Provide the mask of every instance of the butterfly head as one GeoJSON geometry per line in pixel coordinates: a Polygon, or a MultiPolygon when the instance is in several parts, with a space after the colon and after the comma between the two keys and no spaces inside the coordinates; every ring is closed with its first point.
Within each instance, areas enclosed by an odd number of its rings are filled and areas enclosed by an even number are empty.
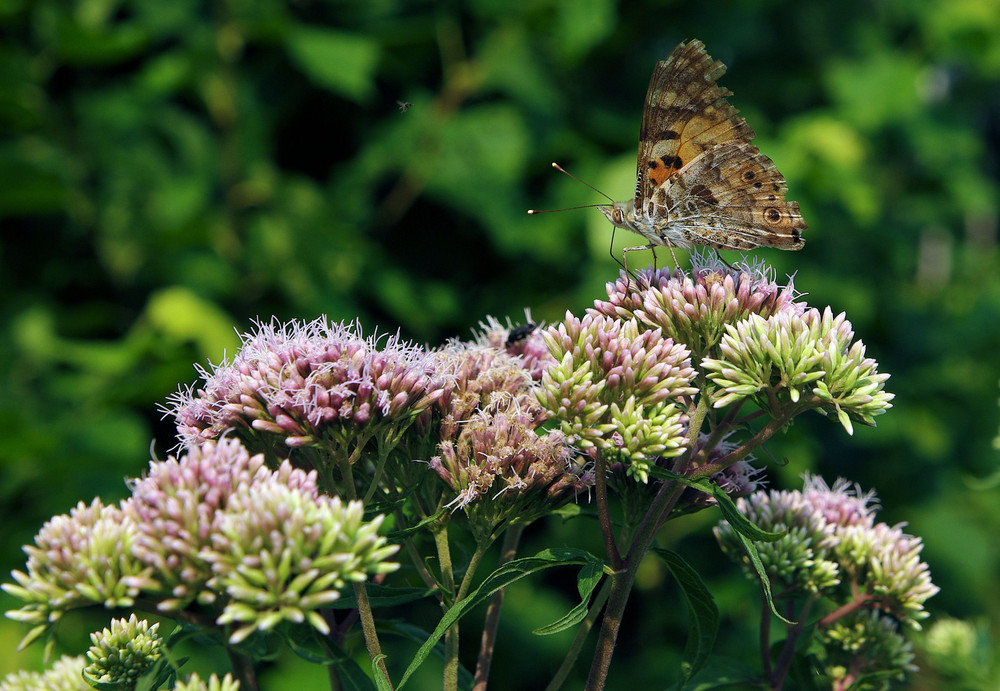
{"type": "Polygon", "coordinates": [[[633,200],[625,202],[616,202],[606,206],[600,206],[599,209],[608,219],[616,227],[635,231],[629,219],[632,215],[632,208],[633,200]]]}

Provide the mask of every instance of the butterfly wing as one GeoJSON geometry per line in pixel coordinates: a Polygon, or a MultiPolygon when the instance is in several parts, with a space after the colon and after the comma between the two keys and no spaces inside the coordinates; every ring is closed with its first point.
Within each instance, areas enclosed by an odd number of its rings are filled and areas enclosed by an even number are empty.
{"type": "Polygon", "coordinates": [[[717,146],[699,155],[655,191],[651,200],[656,213],[666,219],[672,228],[682,232],[690,243],[721,249],[746,250],[761,246],[790,250],[800,249],[805,243],[800,234],[808,227],[801,216],[798,203],[785,200],[786,182],[770,158],[760,153],[756,147],[746,142],[731,141],[717,146]]]}
{"type": "Polygon", "coordinates": [[[640,131],[637,167],[637,180],[634,207],[643,208],[645,200],[672,175],[708,149],[729,141],[749,142],[756,134],[726,99],[732,92],[716,85],[716,80],[727,70],[724,64],[711,58],[699,40],[679,44],[666,59],[656,64],[647,93],[640,131]]]}

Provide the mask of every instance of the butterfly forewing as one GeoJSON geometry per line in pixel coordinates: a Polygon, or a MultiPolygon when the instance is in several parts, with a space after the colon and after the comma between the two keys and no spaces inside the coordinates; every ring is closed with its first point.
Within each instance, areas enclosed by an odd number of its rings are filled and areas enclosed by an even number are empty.
{"type": "Polygon", "coordinates": [[[755,134],[726,98],[732,92],[718,86],[715,81],[726,69],[722,62],[712,60],[699,40],[680,44],[667,58],[656,65],[647,93],[640,133],[637,167],[637,182],[635,206],[640,207],[654,190],[698,155],[714,146],[729,141],[750,141],[755,134]]]}

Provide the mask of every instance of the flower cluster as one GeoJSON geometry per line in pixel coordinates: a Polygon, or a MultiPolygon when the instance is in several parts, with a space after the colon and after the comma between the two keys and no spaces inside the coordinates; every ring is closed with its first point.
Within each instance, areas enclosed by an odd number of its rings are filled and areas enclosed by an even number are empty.
{"type": "Polygon", "coordinates": [[[822,647],[823,665],[835,688],[857,688],[856,682],[869,676],[875,679],[893,678],[902,681],[907,673],[916,672],[918,668],[913,663],[914,656],[912,644],[904,637],[893,620],[874,611],[857,611],[839,619],[821,630],[818,637],[822,647]]]}
{"type": "Polygon", "coordinates": [[[588,312],[613,317],[624,321],[635,319],[645,328],[659,328],[664,336],[684,344],[691,350],[693,360],[697,362],[710,353],[718,343],[727,324],[734,324],[754,314],[766,318],[779,313],[800,314],[806,305],[798,301],[791,279],[785,286],[778,286],[771,273],[761,264],[738,264],[733,268],[723,265],[716,257],[693,251],[691,273],[661,269],[642,269],[634,279],[624,274],[615,282],[607,285],[608,300],[595,302],[595,306],[588,312]]]}
{"type": "Polygon", "coordinates": [[[490,345],[483,345],[460,342],[453,342],[434,352],[435,368],[450,377],[453,383],[441,396],[430,411],[439,414],[440,440],[452,440],[456,438],[463,423],[473,418],[476,411],[489,405],[497,397],[511,400],[540,421],[542,412],[532,394],[533,380],[518,358],[490,345]]]}
{"type": "Polygon", "coordinates": [[[984,621],[973,622],[946,617],[937,618],[926,632],[923,642],[923,649],[931,667],[939,673],[949,678],[967,680],[971,682],[966,688],[988,688],[993,676],[990,672],[990,652],[993,648],[988,623],[984,621]]]}
{"type": "Polygon", "coordinates": [[[261,455],[251,457],[236,439],[208,442],[180,458],[151,464],[148,477],[131,483],[134,494],[119,507],[104,507],[99,501],[50,520],[28,548],[28,573],[13,572],[18,584],[5,584],[3,589],[29,603],[7,616],[37,624],[22,645],[38,637],[71,607],[98,604],[108,607],[130,607],[140,595],[167,611],[180,609],[195,601],[203,605],[224,602],[217,624],[240,622],[242,626],[232,637],[237,642],[256,630],[268,630],[281,621],[307,622],[325,633],[327,626],[314,610],[333,602],[347,583],[365,579],[367,573],[385,573],[398,567],[383,561],[398,549],[376,534],[383,517],[364,522],[361,502],[345,504],[318,491],[315,471],[307,473],[284,461],[276,471],[264,467],[261,455]]]}
{"type": "MultiPolygon", "coordinates": [[[[874,522],[877,505],[871,492],[866,494],[840,479],[831,488],[820,478],[806,476],[804,490],[759,492],[737,501],[737,508],[762,530],[786,533],[780,540],[756,544],[760,559],[778,597],[793,599],[808,595],[823,597],[841,616],[824,618],[819,633],[830,649],[855,654],[857,666],[886,664],[900,673],[908,669],[912,656],[908,645],[899,637],[897,623],[919,629],[919,621],[927,616],[923,603],[939,590],[931,581],[927,564],[920,560],[921,541],[896,527],[874,522]]],[[[743,565],[748,574],[755,578],[746,555],[731,526],[723,520],[714,530],[725,552],[743,565]]]]}
{"type": "Polygon", "coordinates": [[[24,550],[28,556],[27,573],[16,570],[11,573],[18,584],[3,584],[4,591],[28,603],[20,609],[7,612],[8,617],[36,625],[20,645],[25,646],[58,621],[65,612],[73,608],[96,604],[110,608],[131,607],[142,586],[153,585],[149,577],[152,569],[136,556],[138,527],[126,519],[120,507],[106,506],[97,498],[89,506],[80,502],[69,514],[56,516],[46,523],[35,538],[34,545],[25,545],[24,550]]]}
{"type": "Polygon", "coordinates": [[[628,461],[628,474],[646,483],[653,458],[681,455],[685,442],[682,408],[676,403],[679,397],[697,393],[691,382],[695,375],[687,348],[663,336],[659,330],[640,331],[637,320],[622,321],[608,316],[588,314],[582,320],[568,313],[564,321],[545,330],[543,336],[556,363],[545,370],[537,394],[539,402],[572,444],[582,449],[597,449],[628,461]]]}
{"type": "MultiPolygon", "coordinates": [[[[903,533],[902,527],[875,522],[876,504],[872,493],[864,494],[841,479],[829,488],[821,478],[806,476],[804,490],[759,492],[737,502],[738,509],[758,526],[769,531],[789,531],[778,542],[758,544],[758,550],[768,572],[789,592],[821,592],[835,600],[846,601],[858,593],[864,598],[864,606],[887,612],[898,620],[916,628],[927,615],[923,608],[924,602],[939,590],[931,582],[928,567],[919,557],[922,547],[920,539],[903,533]],[[829,573],[829,578],[815,578],[817,568],[829,573]],[[836,585],[838,592],[826,592],[836,585]]],[[[734,541],[731,527],[724,521],[716,529],[716,534],[727,553],[742,561],[742,551],[734,541]]]]}
{"type": "Polygon", "coordinates": [[[239,691],[239,682],[233,679],[230,674],[226,674],[224,677],[220,678],[213,674],[206,680],[202,680],[196,672],[188,677],[186,681],[177,681],[172,691],[239,691]]]}
{"type": "Polygon", "coordinates": [[[386,433],[394,427],[407,427],[412,419],[442,395],[447,382],[435,373],[429,352],[396,336],[363,338],[358,324],[329,323],[324,317],[307,323],[259,324],[256,332],[242,336],[242,346],[234,359],[201,373],[205,381],[199,390],[186,389],[175,395],[170,412],[175,416],[181,437],[190,445],[217,438],[231,428],[275,435],[290,447],[314,446],[335,447],[357,439],[358,428],[379,427],[386,433]]]}
{"type": "MultiPolygon", "coordinates": [[[[87,662],[83,656],[61,656],[48,670],[41,672],[18,671],[8,675],[0,681],[0,691],[91,691],[94,687],[84,679],[84,672],[87,662]]],[[[213,674],[206,680],[202,680],[197,673],[193,673],[185,680],[176,680],[170,691],[239,691],[239,683],[228,673],[221,679],[213,674]]],[[[135,688],[135,682],[126,681],[117,687],[124,689],[135,688]]],[[[94,680],[95,684],[116,684],[116,682],[108,682],[94,680]]]]}
{"type": "Polygon", "coordinates": [[[274,474],[248,486],[242,485],[229,498],[218,520],[218,529],[212,536],[212,548],[201,553],[215,574],[215,587],[227,593],[228,601],[218,624],[241,623],[229,640],[235,644],[257,630],[265,631],[284,621],[299,623],[306,621],[320,632],[329,633],[329,627],[317,610],[335,601],[347,583],[365,581],[367,573],[388,573],[398,568],[398,564],[383,561],[399,550],[376,533],[384,517],[380,516],[369,522],[364,521],[364,508],[361,502],[343,503],[340,498],[323,495],[307,484],[293,487],[274,474]]]}
{"type": "Polygon", "coordinates": [[[84,670],[84,675],[94,683],[115,685],[120,688],[134,688],[137,681],[162,655],[163,638],[158,633],[159,623],[151,625],[145,620],[138,620],[133,613],[129,619],[113,619],[109,627],[90,635],[93,644],[86,655],[90,663],[84,670]]]}
{"type": "Polygon", "coordinates": [[[0,680],[0,691],[91,691],[92,687],[85,681],[81,673],[86,665],[86,659],[82,656],[62,656],[47,670],[43,672],[22,671],[14,672],[0,680]]]}
{"type": "MultiPolygon", "coordinates": [[[[125,515],[138,527],[137,552],[141,559],[151,566],[162,591],[159,609],[176,611],[198,598],[205,604],[214,601],[216,593],[204,586],[211,576],[211,571],[201,555],[202,550],[210,546],[212,537],[217,532],[221,511],[239,486],[248,486],[257,475],[265,476],[271,472],[264,466],[264,455],[251,456],[237,439],[225,438],[217,442],[208,442],[192,449],[178,460],[172,457],[162,462],[152,462],[147,476],[132,483],[132,496],[124,506],[125,515]]],[[[306,484],[316,485],[314,477],[296,470],[288,478],[297,485],[306,484]]]]}
{"type": "Polygon", "coordinates": [[[754,313],[734,326],[728,324],[720,345],[719,358],[705,358],[701,364],[709,372],[708,377],[721,389],[713,405],[723,407],[750,397],[774,415],[781,415],[777,406],[800,406],[836,416],[849,434],[853,432],[852,419],[874,427],[874,417],[890,409],[893,395],[884,391],[884,383],[890,375],[879,373],[874,359],[866,358],[863,341],[852,341],[855,333],[843,313],[834,317],[829,307],[822,311],[810,309],[799,315],[784,311],[766,319],[754,313]]]}
{"type": "Polygon", "coordinates": [[[431,458],[430,466],[456,495],[450,505],[464,510],[470,517],[473,526],[485,534],[493,534],[502,525],[515,521],[526,522],[552,510],[593,483],[592,473],[585,472],[574,463],[575,454],[559,430],[539,435],[536,430],[537,421],[510,396],[496,396],[493,402],[460,426],[456,440],[444,440],[440,446],[440,455],[431,458]]]}

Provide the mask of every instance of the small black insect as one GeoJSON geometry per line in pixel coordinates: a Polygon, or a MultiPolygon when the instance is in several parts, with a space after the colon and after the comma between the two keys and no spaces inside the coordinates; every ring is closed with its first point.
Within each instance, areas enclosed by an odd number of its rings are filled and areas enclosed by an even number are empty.
{"type": "Polygon", "coordinates": [[[506,348],[510,348],[527,339],[530,334],[537,328],[536,324],[529,322],[528,323],[514,327],[509,332],[505,345],[506,348]]]}

